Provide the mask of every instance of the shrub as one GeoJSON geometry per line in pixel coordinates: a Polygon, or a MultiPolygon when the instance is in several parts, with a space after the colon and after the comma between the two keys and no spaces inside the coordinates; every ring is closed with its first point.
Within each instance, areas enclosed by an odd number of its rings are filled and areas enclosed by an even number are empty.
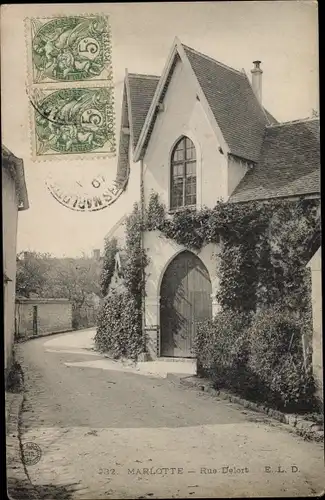
{"type": "Polygon", "coordinates": [[[211,378],[217,387],[236,388],[239,390],[241,385],[245,385],[241,377],[244,377],[247,358],[248,354],[246,337],[245,333],[250,321],[250,315],[242,313],[235,313],[228,311],[217,313],[214,319],[205,321],[198,324],[197,332],[194,344],[194,348],[197,358],[199,375],[205,375],[211,378]]]}
{"type": "Polygon", "coordinates": [[[113,289],[106,298],[99,311],[97,319],[97,331],[95,337],[95,346],[99,351],[108,353],[115,359],[126,357],[131,359],[136,360],[139,354],[145,351],[145,342],[141,326],[141,314],[132,296],[128,291],[118,292],[113,289]]]}
{"type": "Polygon", "coordinates": [[[257,312],[247,332],[249,347],[248,367],[255,375],[260,387],[264,387],[264,398],[273,405],[289,410],[298,409],[304,410],[314,405],[314,382],[310,369],[305,369],[303,353],[302,338],[304,331],[304,323],[299,319],[295,318],[288,312],[281,310],[278,306],[257,312]]]}
{"type": "Polygon", "coordinates": [[[302,342],[302,335],[304,331],[304,324],[302,320],[292,317],[292,314],[277,307],[270,309],[264,309],[255,314],[240,313],[231,311],[219,312],[214,319],[202,322],[198,326],[194,347],[197,358],[197,367],[198,375],[210,378],[218,389],[224,388],[231,390],[240,395],[256,401],[266,402],[271,406],[288,411],[304,411],[316,409],[317,405],[314,395],[315,390],[313,378],[310,369],[305,369],[302,342]]]}
{"type": "Polygon", "coordinates": [[[23,371],[21,366],[15,359],[15,354],[13,351],[12,363],[8,374],[6,380],[6,390],[9,392],[16,393],[20,393],[23,389],[23,371]]]}

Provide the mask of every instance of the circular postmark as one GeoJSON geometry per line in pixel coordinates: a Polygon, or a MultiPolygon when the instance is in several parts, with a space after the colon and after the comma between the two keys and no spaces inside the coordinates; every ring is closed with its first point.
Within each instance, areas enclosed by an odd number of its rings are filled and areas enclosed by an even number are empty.
{"type": "Polygon", "coordinates": [[[58,177],[49,176],[46,181],[47,188],[53,197],[62,205],[71,210],[85,212],[99,211],[113,204],[120,196],[124,191],[127,179],[122,183],[110,182],[104,174],[90,175],[83,175],[79,174],[77,178],[71,179],[64,179],[64,181],[58,177]]]}
{"type": "Polygon", "coordinates": [[[27,465],[35,465],[40,461],[42,454],[41,449],[39,445],[33,442],[27,442],[22,445],[22,459],[24,464],[27,465]]]}

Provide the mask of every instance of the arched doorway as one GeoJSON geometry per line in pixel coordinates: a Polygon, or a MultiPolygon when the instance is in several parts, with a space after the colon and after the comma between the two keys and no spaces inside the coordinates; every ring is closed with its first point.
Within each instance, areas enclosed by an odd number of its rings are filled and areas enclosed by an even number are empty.
{"type": "Polygon", "coordinates": [[[212,305],[211,296],[212,290],[211,283],[208,271],[202,262],[196,255],[189,251],[184,251],[177,255],[168,266],[163,277],[160,293],[160,320],[161,342],[161,356],[172,357],[196,357],[192,350],[194,337],[195,333],[196,323],[201,320],[207,319],[212,317],[212,305]]]}

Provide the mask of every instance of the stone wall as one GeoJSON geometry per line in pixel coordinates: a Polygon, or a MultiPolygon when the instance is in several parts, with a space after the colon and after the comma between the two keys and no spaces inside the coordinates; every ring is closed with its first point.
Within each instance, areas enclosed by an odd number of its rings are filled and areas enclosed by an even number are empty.
{"type": "Polygon", "coordinates": [[[45,334],[62,332],[72,330],[72,304],[66,299],[25,299],[21,298],[16,300],[16,334],[18,339],[23,339],[40,336],[45,334]],[[34,318],[36,317],[35,308],[37,312],[37,323],[34,318]]]}

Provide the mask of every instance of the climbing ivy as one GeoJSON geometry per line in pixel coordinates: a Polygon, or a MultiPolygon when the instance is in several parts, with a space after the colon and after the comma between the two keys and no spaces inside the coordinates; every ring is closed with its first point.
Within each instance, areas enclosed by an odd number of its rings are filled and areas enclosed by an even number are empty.
{"type": "Polygon", "coordinates": [[[95,344],[99,350],[108,352],[115,358],[125,357],[136,360],[139,355],[146,351],[146,340],[142,328],[143,301],[145,286],[145,269],[148,263],[147,257],[142,245],[143,219],[139,205],[135,204],[132,212],[126,220],[126,241],[124,251],[122,282],[124,286],[118,291],[109,289],[112,268],[109,264],[118,250],[114,240],[106,244],[108,257],[105,275],[108,294],[98,314],[97,331],[95,338],[95,344]]]}
{"type": "MultiPolygon", "coordinates": [[[[172,214],[167,213],[165,206],[160,202],[158,194],[153,192],[150,197],[147,209],[143,212],[137,203],[126,222],[126,237],[123,279],[127,295],[122,300],[130,302],[130,310],[138,311],[134,316],[136,323],[132,331],[122,321],[126,316],[121,316],[123,335],[133,335],[136,341],[127,343],[132,348],[132,352],[121,351],[120,355],[133,357],[142,350],[145,343],[142,330],[143,305],[145,290],[145,270],[149,260],[142,245],[142,231],[158,231],[167,238],[187,248],[198,250],[208,243],[221,244],[217,268],[220,285],[216,297],[224,311],[247,314],[279,303],[285,310],[300,311],[302,315],[310,311],[308,296],[308,275],[305,258],[306,242],[319,223],[317,212],[318,201],[292,202],[288,201],[254,202],[243,204],[235,204],[218,201],[213,209],[204,207],[200,210],[185,208],[178,210],[172,214]]],[[[109,307],[115,307],[119,299],[109,302],[109,297],[105,307],[105,315],[114,313],[109,307]]],[[[116,249],[115,244],[106,247],[111,260],[116,249]]],[[[109,265],[106,274],[106,284],[109,283],[112,269],[109,265]]],[[[108,330],[102,327],[101,331],[108,335],[108,330]]]]}
{"type": "Polygon", "coordinates": [[[158,230],[166,237],[188,248],[198,250],[208,243],[221,243],[221,251],[217,270],[220,282],[217,298],[223,309],[246,312],[256,310],[257,305],[270,305],[282,302],[292,310],[299,308],[303,310],[307,308],[307,272],[304,257],[306,242],[313,233],[319,221],[317,215],[318,200],[254,202],[242,204],[225,203],[219,200],[213,209],[204,207],[200,210],[185,208],[178,210],[173,214],[168,214],[164,205],[160,202],[158,194],[153,192],[150,197],[145,219],[145,228],[149,231],[158,230]]]}
{"type": "Polygon", "coordinates": [[[144,294],[145,280],[145,269],[148,263],[148,260],[145,251],[142,247],[142,233],[144,228],[141,211],[139,205],[135,203],[132,212],[126,220],[126,248],[125,246],[126,258],[125,267],[123,272],[124,284],[131,294],[135,299],[139,309],[141,309],[142,299],[144,294]]]}
{"type": "Polygon", "coordinates": [[[107,295],[113,276],[115,268],[115,257],[118,250],[117,245],[117,241],[115,238],[111,239],[106,238],[105,241],[103,264],[100,279],[100,285],[102,296],[104,297],[107,295]]]}
{"type": "Polygon", "coordinates": [[[319,224],[319,200],[254,202],[239,204],[218,202],[213,209],[204,208],[200,210],[181,209],[169,215],[155,192],[151,194],[146,215],[146,227],[147,231],[158,230],[166,237],[188,248],[198,250],[208,243],[219,244],[220,248],[217,269],[220,285],[216,297],[222,310],[211,320],[198,325],[194,347],[198,364],[198,373],[210,377],[218,388],[225,387],[250,398],[265,401],[277,408],[304,411],[308,408],[317,407],[314,395],[314,383],[307,358],[311,354],[306,351],[303,356],[302,338],[311,334],[310,280],[308,274],[306,249],[307,243],[319,224]]]}

